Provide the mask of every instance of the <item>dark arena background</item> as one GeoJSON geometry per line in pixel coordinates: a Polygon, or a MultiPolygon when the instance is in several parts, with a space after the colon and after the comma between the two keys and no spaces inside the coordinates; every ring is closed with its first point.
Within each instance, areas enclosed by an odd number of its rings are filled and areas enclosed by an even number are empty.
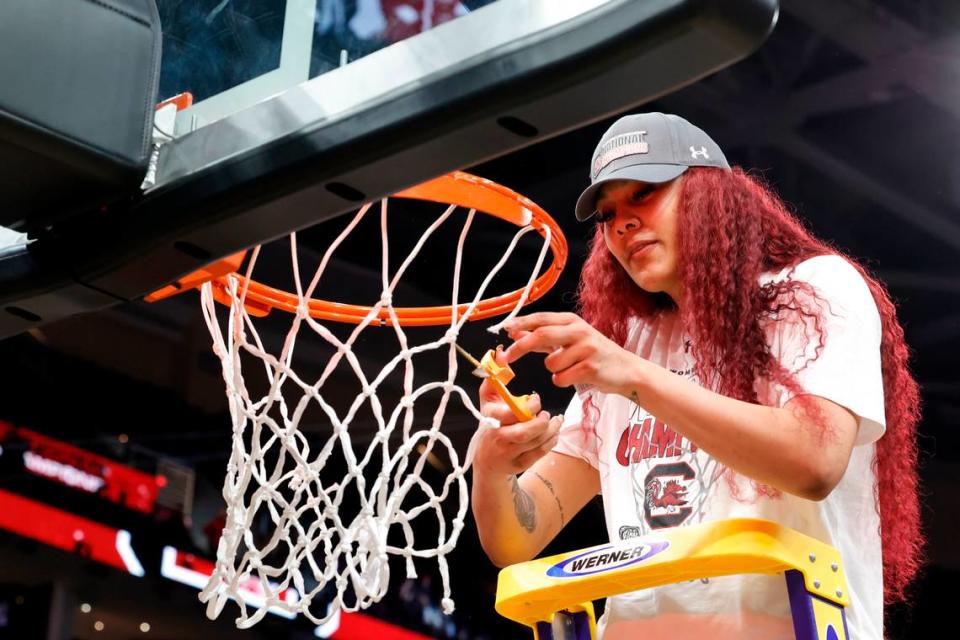
{"type": "MultiPolygon", "coordinates": [[[[304,639],[529,638],[528,630],[495,614],[496,569],[485,556],[470,516],[449,564],[456,612],[444,615],[436,562],[417,562],[418,578],[406,578],[401,561],[392,565],[391,588],[383,600],[364,612],[345,613],[323,628],[302,618],[269,615],[250,630],[235,629],[233,604],[211,622],[197,596],[210,572],[225,514],[221,490],[231,443],[231,425],[220,368],[194,291],[149,304],[138,293],[122,304],[94,305],[88,312],[33,322],[17,304],[6,304],[7,313],[31,324],[0,341],[0,638],[50,640],[237,638],[304,639]]],[[[867,265],[889,288],[897,303],[924,401],[919,441],[927,563],[913,591],[913,605],[888,609],[887,638],[954,637],[953,605],[960,594],[960,499],[960,379],[956,364],[960,349],[960,6],[953,0],[782,0],[775,28],[757,49],[731,65],[617,111],[596,113],[577,128],[563,124],[504,154],[489,152],[443,169],[461,168],[509,187],[538,203],[558,221],[570,245],[569,262],[555,287],[531,310],[570,310],[592,226],[576,223],[573,206],[586,184],[593,146],[613,120],[629,111],[661,111],[681,115],[710,133],[732,162],[764,177],[817,234],[867,265]]],[[[189,90],[196,104],[276,69],[290,4],[301,0],[157,0],[163,34],[158,101],[189,90]]],[[[513,0],[315,0],[308,77],[313,78],[433,27],[513,0]],[[378,5],[385,22],[369,21],[370,4],[378,5]]],[[[336,279],[323,294],[351,302],[378,278],[379,231],[375,225],[355,238],[334,266],[336,279]]],[[[600,498],[585,508],[544,553],[559,553],[606,541],[600,498]]],[[[449,271],[428,261],[412,267],[403,295],[422,305],[449,295],[449,271]]],[[[564,411],[570,390],[554,388],[534,357],[517,365],[516,391],[537,390],[551,413],[564,411]]],[[[426,224],[402,204],[390,232],[399,244],[413,242],[426,224]]],[[[315,257],[340,228],[336,220],[302,232],[302,251],[315,257]]],[[[521,247],[503,275],[504,282],[523,282],[536,259],[536,244],[521,247]]],[[[0,247],[20,247],[37,237],[37,227],[12,222],[0,237],[0,247]]],[[[289,274],[287,247],[264,248],[264,269],[281,281],[289,274]]],[[[463,453],[476,424],[463,414],[443,427],[463,453]]],[[[357,349],[365,363],[382,363],[377,329],[367,329],[357,349]]],[[[499,255],[511,231],[482,222],[476,233],[499,255]]],[[[93,223],[83,240],[91,257],[116,240],[93,223]]],[[[360,141],[370,151],[413,145],[370,136],[360,141]]],[[[476,329],[462,343],[480,352],[496,342],[476,329]]],[[[428,142],[436,133],[422,121],[412,121],[406,134],[428,142]]],[[[422,475],[436,483],[450,470],[440,456],[422,475]]],[[[307,431],[323,431],[320,415],[305,421],[307,431]]],[[[477,280],[479,265],[469,263],[464,278],[477,280]]],[[[445,252],[457,241],[453,233],[440,237],[445,252]]],[[[459,384],[476,389],[465,370],[459,384]]],[[[0,37],[17,26],[0,23],[0,37]]],[[[64,229],[47,220],[42,229],[64,229]]],[[[0,278],[0,293],[12,276],[0,278]]]]}

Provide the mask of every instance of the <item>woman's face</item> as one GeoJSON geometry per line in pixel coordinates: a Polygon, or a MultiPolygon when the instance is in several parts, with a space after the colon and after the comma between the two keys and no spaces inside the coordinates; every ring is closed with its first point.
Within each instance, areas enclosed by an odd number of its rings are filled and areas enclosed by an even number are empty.
{"type": "Polygon", "coordinates": [[[614,181],[605,185],[600,191],[596,203],[596,219],[602,226],[607,247],[638,286],[649,293],[666,292],[678,303],[680,298],[680,287],[678,269],[677,226],[682,176],[668,183],[656,184],[626,180],[614,181]]]}

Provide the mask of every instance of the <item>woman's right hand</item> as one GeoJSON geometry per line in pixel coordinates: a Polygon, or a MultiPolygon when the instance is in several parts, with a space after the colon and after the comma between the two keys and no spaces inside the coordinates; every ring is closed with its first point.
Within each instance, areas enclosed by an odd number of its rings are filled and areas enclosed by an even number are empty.
{"type": "MultiPolygon", "coordinates": [[[[534,419],[519,422],[488,380],[480,386],[480,413],[501,423],[500,428],[483,430],[478,438],[473,463],[473,478],[470,503],[482,547],[494,564],[501,567],[535,558],[565,525],[567,514],[571,517],[592,497],[599,492],[599,476],[590,464],[582,459],[553,451],[563,420],[563,415],[552,416],[542,410],[539,396],[530,393],[527,402],[534,419]]],[[[503,352],[497,354],[498,362],[502,362],[503,352]]]]}
{"type": "Polygon", "coordinates": [[[486,472],[501,475],[520,474],[554,448],[563,417],[559,415],[551,417],[546,411],[541,411],[540,398],[534,393],[528,397],[528,407],[535,417],[529,421],[519,422],[508,406],[499,396],[489,381],[485,380],[480,386],[480,411],[485,416],[497,419],[501,424],[500,428],[488,430],[480,438],[473,464],[486,472]]]}

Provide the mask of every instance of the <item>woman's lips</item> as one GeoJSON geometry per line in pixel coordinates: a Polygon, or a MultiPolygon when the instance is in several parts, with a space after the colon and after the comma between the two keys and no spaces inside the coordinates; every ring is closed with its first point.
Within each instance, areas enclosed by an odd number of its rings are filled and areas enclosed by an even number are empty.
{"type": "Polygon", "coordinates": [[[645,241],[632,244],[628,250],[629,258],[633,258],[645,256],[652,248],[656,243],[656,241],[649,240],[651,241],[645,241]]]}

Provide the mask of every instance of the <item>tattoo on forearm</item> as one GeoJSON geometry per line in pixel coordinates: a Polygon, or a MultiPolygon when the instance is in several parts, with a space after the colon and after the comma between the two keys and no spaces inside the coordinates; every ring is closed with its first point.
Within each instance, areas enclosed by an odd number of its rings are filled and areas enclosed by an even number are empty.
{"type": "Polygon", "coordinates": [[[536,471],[532,472],[545,484],[555,499],[559,512],[561,523],[561,529],[565,524],[565,517],[562,505],[551,482],[536,471]]]}
{"type": "Polygon", "coordinates": [[[531,496],[524,491],[520,486],[517,477],[513,476],[511,481],[515,513],[520,524],[528,533],[532,533],[536,526],[536,517],[535,504],[531,496]]]}

